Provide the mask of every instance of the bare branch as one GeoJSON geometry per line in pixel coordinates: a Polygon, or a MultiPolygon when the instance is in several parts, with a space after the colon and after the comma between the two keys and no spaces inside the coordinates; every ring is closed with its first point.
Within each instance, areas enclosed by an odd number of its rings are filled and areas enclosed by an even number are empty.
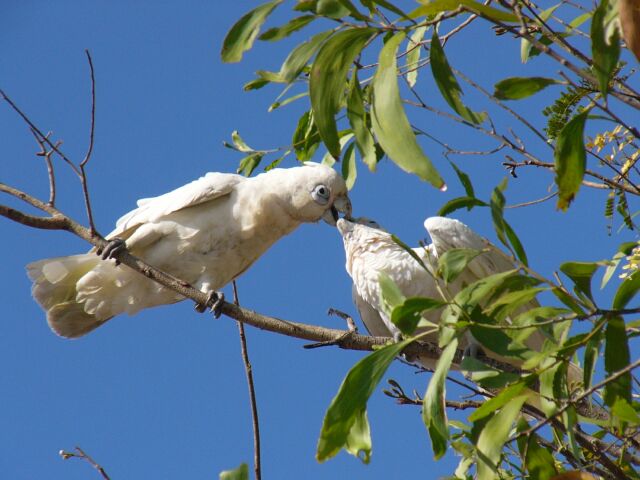
{"type": "MultiPolygon", "coordinates": [[[[247,379],[251,409],[253,429],[254,451],[254,471],[256,480],[261,480],[261,457],[260,436],[259,421],[252,367],[249,359],[245,332],[243,322],[237,321],[241,346],[241,351],[247,379]]],[[[236,282],[234,279],[232,283],[233,288],[234,304],[239,307],[239,301],[236,282]]]]}
{"type": "Polygon", "coordinates": [[[89,143],[87,152],[84,158],[79,165],[81,173],[80,177],[89,224],[92,233],[96,233],[96,230],[93,217],[88,188],[88,182],[85,167],[89,161],[93,150],[95,126],[95,106],[96,102],[95,87],[95,79],[93,63],[89,50],[85,50],[90,70],[91,88],[91,118],[89,143]]]}
{"type": "Polygon", "coordinates": [[[76,453],[60,450],[59,454],[64,460],[68,460],[70,458],[78,458],[82,460],[86,460],[90,465],[98,471],[104,480],[110,480],[110,478],[102,466],[101,466],[91,457],[82,450],[79,446],[75,446],[76,453]]]}
{"type": "Polygon", "coordinates": [[[45,143],[67,163],[78,176],[82,175],[79,169],[60,149],[60,143],[53,144],[49,138],[49,134],[45,135],[41,131],[17,106],[6,94],[1,88],[0,90],[0,95],[27,124],[30,128],[36,132],[45,143]]]}

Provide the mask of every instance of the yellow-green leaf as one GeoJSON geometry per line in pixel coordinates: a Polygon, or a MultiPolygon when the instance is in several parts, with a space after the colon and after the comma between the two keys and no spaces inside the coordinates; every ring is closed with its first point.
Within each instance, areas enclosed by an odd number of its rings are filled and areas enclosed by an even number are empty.
{"type": "Polygon", "coordinates": [[[585,110],[572,118],[562,129],[559,133],[556,144],[554,153],[556,174],[555,181],[558,188],[558,198],[557,207],[562,210],[567,210],[567,209],[577,193],[581,185],[583,179],[586,166],[586,152],[583,139],[584,135],[584,128],[589,110],[585,110]]]}
{"type": "Polygon", "coordinates": [[[374,138],[370,131],[370,118],[364,107],[364,101],[356,72],[354,72],[351,79],[350,92],[347,103],[347,115],[355,137],[357,147],[364,163],[368,166],[371,171],[375,171],[377,164],[377,159],[374,138]]]}
{"type": "Polygon", "coordinates": [[[234,24],[225,37],[221,53],[222,60],[229,63],[238,62],[242,59],[243,53],[251,48],[259,32],[260,28],[274,8],[280,4],[283,0],[274,0],[261,5],[244,15],[239,21],[234,24]]]}
{"type": "Polygon", "coordinates": [[[247,463],[242,463],[237,469],[231,470],[221,472],[219,476],[219,480],[249,480],[249,472],[247,463]]]}
{"type": "Polygon", "coordinates": [[[370,440],[367,445],[368,426],[364,425],[367,401],[373,392],[391,363],[395,358],[413,339],[409,339],[401,342],[388,345],[373,352],[361,360],[350,370],[342,383],[336,396],[332,401],[325,415],[316,452],[317,461],[323,462],[334,456],[343,448],[348,448],[352,451],[357,450],[357,455],[364,461],[369,459],[371,448],[370,440]]]}
{"type": "Polygon", "coordinates": [[[512,77],[503,80],[495,84],[494,89],[494,96],[499,99],[506,100],[515,100],[525,98],[538,92],[550,85],[561,83],[555,79],[543,77],[512,77]]]}
{"type": "Polygon", "coordinates": [[[528,397],[528,395],[521,395],[513,399],[485,424],[480,433],[477,443],[478,456],[477,475],[477,480],[493,480],[498,477],[497,470],[504,444],[508,438],[514,421],[520,412],[522,406],[528,397]]]}
{"type": "Polygon", "coordinates": [[[397,71],[396,54],[399,45],[405,37],[405,33],[399,32],[389,39],[381,50],[379,57],[379,65],[373,80],[372,123],[374,132],[382,148],[392,161],[405,171],[416,174],[422,179],[429,182],[437,188],[446,189],[445,183],[419,145],[404,110],[400,96],[397,78],[397,71]]]}
{"type": "Polygon", "coordinates": [[[593,67],[597,77],[600,89],[605,98],[608,92],[610,79],[618,63],[620,52],[620,34],[616,23],[617,19],[613,11],[614,5],[607,0],[602,0],[594,12],[592,17],[591,28],[593,67]]]}
{"type": "Polygon", "coordinates": [[[457,349],[458,340],[454,338],[447,346],[442,353],[431,379],[423,400],[422,417],[430,436],[435,459],[439,459],[446,453],[449,434],[447,418],[445,406],[445,398],[446,392],[445,381],[451,366],[452,361],[457,349]]]}
{"type": "Polygon", "coordinates": [[[325,42],[319,51],[311,68],[309,89],[312,108],[315,120],[320,136],[333,157],[338,159],[340,155],[340,148],[335,116],[340,109],[346,83],[346,75],[351,65],[367,41],[377,32],[373,28],[349,28],[336,33],[325,42]]]}
{"type": "Polygon", "coordinates": [[[440,41],[437,31],[434,29],[431,45],[430,56],[430,63],[434,79],[443,97],[446,101],[461,117],[470,122],[476,124],[482,123],[486,117],[486,113],[478,113],[473,111],[464,105],[461,99],[462,91],[454,75],[448,62],[440,41]]]}

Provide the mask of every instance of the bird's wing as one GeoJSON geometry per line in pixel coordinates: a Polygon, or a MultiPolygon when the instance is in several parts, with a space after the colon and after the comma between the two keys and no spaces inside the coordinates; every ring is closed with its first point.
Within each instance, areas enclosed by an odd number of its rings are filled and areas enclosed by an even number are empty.
{"type": "Polygon", "coordinates": [[[355,285],[352,285],[352,297],[361,319],[370,335],[387,337],[392,336],[392,332],[388,328],[379,311],[361,297],[355,285]]]}
{"type": "Polygon", "coordinates": [[[236,185],[247,179],[239,175],[215,172],[211,172],[198,179],[163,195],[137,200],[138,207],[120,218],[116,223],[116,228],[109,234],[108,238],[118,237],[126,238],[139,226],[146,223],[155,221],[174,212],[206,202],[230,194],[236,185]]]}
{"type": "Polygon", "coordinates": [[[432,240],[435,251],[438,256],[451,249],[464,248],[479,250],[484,250],[484,253],[475,258],[468,266],[468,270],[477,280],[496,273],[502,272],[516,268],[515,264],[493,244],[486,239],[476,233],[463,223],[457,220],[443,217],[430,217],[425,220],[424,225],[432,240]]]}
{"type": "MultiPolygon", "coordinates": [[[[443,217],[431,217],[426,219],[424,225],[432,240],[437,255],[441,255],[448,250],[456,248],[466,248],[484,251],[470,262],[465,271],[460,275],[459,280],[464,284],[469,284],[488,276],[517,268],[516,264],[505,254],[501,250],[486,239],[476,233],[460,221],[443,217]]],[[[527,346],[534,350],[540,351],[544,342],[545,336],[539,331],[534,331],[526,340],[527,346]]],[[[540,306],[538,300],[534,299],[515,311],[515,315],[523,312],[540,306]]]]}

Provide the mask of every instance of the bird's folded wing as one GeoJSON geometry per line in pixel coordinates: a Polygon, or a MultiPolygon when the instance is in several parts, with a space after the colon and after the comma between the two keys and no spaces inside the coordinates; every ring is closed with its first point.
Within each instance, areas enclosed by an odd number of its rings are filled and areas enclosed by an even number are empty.
{"type": "Polygon", "coordinates": [[[138,208],[124,215],[117,221],[115,229],[107,237],[112,238],[117,236],[126,237],[128,232],[142,224],[156,221],[165,216],[177,211],[203,203],[230,194],[237,184],[247,179],[239,175],[225,173],[211,172],[201,178],[160,196],[137,200],[138,208]]]}
{"type": "Polygon", "coordinates": [[[467,280],[478,280],[487,276],[517,268],[507,255],[502,252],[493,244],[473,231],[463,223],[457,220],[443,217],[430,217],[425,220],[424,225],[431,238],[438,257],[448,250],[464,248],[484,251],[484,253],[475,258],[468,266],[468,272],[476,278],[467,280]]]}

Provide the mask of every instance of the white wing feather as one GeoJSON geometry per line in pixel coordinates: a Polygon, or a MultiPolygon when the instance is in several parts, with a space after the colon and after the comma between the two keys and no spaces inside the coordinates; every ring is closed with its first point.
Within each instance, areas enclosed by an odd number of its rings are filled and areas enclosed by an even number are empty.
{"type": "Polygon", "coordinates": [[[214,172],[210,172],[198,179],[163,195],[137,200],[138,208],[122,216],[116,223],[116,228],[109,234],[108,238],[116,237],[140,225],[151,222],[155,222],[165,216],[183,209],[204,203],[229,194],[238,183],[247,179],[239,175],[214,172]]]}

